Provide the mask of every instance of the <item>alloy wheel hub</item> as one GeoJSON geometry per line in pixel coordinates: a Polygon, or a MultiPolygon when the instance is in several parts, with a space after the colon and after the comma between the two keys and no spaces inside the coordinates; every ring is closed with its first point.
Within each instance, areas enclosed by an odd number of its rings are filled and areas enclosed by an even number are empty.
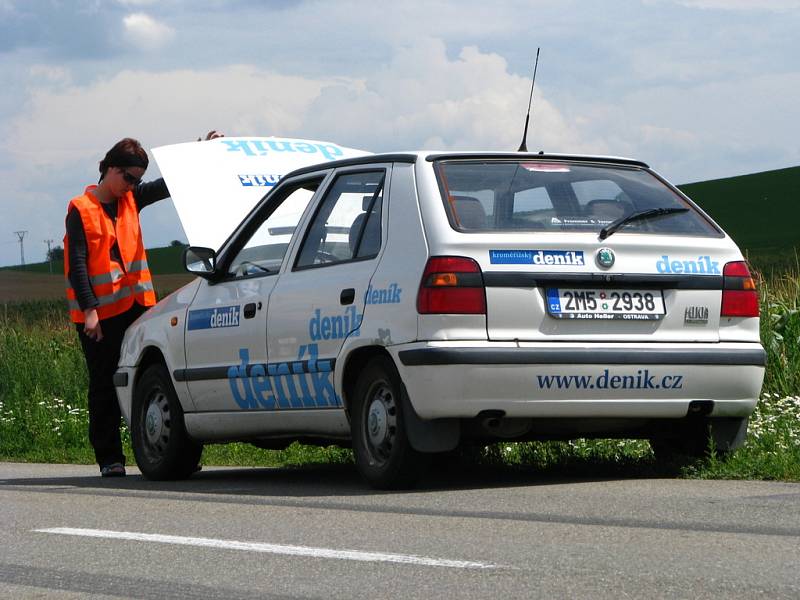
{"type": "Polygon", "coordinates": [[[145,430],[149,441],[153,443],[157,441],[161,436],[164,423],[162,412],[157,403],[153,402],[148,408],[145,420],[145,430]]]}
{"type": "Polygon", "coordinates": [[[377,446],[384,442],[387,436],[388,429],[387,424],[388,419],[385,404],[379,399],[374,399],[370,405],[367,420],[367,429],[370,441],[373,445],[377,446]]]}

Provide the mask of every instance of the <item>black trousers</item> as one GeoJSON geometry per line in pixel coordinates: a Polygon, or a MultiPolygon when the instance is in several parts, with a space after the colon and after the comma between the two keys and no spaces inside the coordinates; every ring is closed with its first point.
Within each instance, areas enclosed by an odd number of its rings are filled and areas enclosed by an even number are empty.
{"type": "Polygon", "coordinates": [[[97,463],[102,466],[117,462],[125,464],[120,433],[120,424],[121,414],[113,378],[119,361],[122,340],[126,329],[147,309],[136,302],[129,310],[119,315],[99,321],[103,337],[99,342],[85,336],[82,323],[76,325],[89,373],[88,410],[89,414],[89,438],[94,450],[97,463]]]}

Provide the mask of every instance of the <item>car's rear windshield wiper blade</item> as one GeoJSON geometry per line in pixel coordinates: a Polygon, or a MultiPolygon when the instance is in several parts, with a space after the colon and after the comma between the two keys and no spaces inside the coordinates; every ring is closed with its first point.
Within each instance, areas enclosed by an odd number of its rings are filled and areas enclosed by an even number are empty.
{"type": "Polygon", "coordinates": [[[598,238],[602,241],[624,226],[635,221],[644,220],[666,215],[688,212],[689,208],[675,207],[668,208],[654,208],[631,213],[618,219],[602,229],[601,230],[598,238]]]}

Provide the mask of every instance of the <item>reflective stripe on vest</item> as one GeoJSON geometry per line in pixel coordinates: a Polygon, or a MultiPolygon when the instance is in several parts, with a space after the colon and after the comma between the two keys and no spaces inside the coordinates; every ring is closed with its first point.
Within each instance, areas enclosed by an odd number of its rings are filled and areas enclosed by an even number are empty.
{"type": "MultiPolygon", "coordinates": [[[[152,282],[140,282],[131,287],[123,287],[114,293],[97,297],[100,306],[106,306],[122,299],[126,298],[132,294],[138,294],[154,290],[152,282]]],[[[68,299],[68,303],[70,310],[81,310],[76,299],[68,299]]]]}
{"type": "MultiPolygon", "coordinates": [[[[94,287],[99,285],[113,283],[119,280],[124,276],[123,272],[117,269],[113,269],[111,273],[93,276],[89,277],[90,284],[94,287]]],[[[72,288],[71,282],[67,276],[65,279],[65,286],[67,290],[73,289],[72,288]]]]}
{"type": "Polygon", "coordinates": [[[120,280],[125,275],[120,269],[113,268],[111,272],[104,274],[92,276],[89,277],[90,282],[93,287],[104,284],[113,283],[120,280]]]}
{"type": "Polygon", "coordinates": [[[126,269],[129,273],[149,270],[148,264],[146,259],[143,260],[133,261],[129,263],[126,263],[126,269]]]}

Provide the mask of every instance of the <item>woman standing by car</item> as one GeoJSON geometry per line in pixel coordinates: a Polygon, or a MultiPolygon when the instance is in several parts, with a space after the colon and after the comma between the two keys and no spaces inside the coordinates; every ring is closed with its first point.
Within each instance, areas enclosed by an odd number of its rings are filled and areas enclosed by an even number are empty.
{"type": "MultiPolygon", "coordinates": [[[[87,186],[83,194],[72,199],[68,206],[64,244],[68,303],[71,320],[75,323],[89,372],[88,410],[89,414],[89,436],[102,477],[125,476],[125,463],[120,434],[120,412],[113,380],[125,331],[156,299],[142,238],[138,214],[141,209],[170,195],[163,178],[145,184],[141,181],[150,161],[139,141],[126,137],[114,145],[99,164],[100,177],[98,185],[87,186]]],[[[222,136],[215,131],[210,131],[206,140],[222,136]]]]}

